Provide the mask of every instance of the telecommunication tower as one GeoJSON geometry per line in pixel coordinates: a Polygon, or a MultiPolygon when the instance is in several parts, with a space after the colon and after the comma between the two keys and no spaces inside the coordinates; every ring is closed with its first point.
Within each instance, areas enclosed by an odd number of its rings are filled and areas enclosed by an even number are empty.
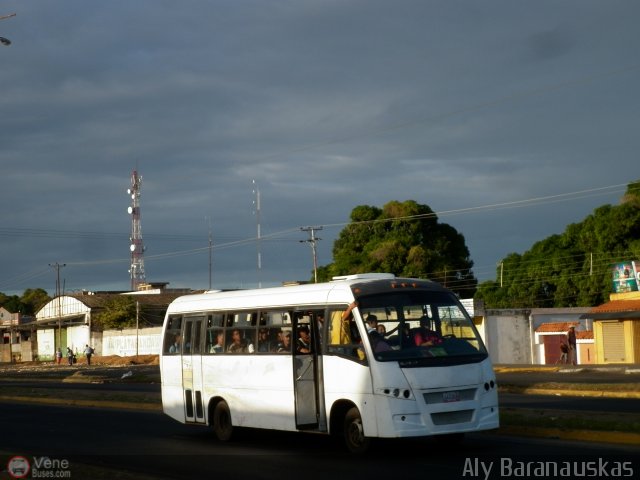
{"type": "Polygon", "coordinates": [[[137,170],[133,170],[131,177],[131,186],[127,191],[131,199],[131,204],[128,208],[128,212],[131,216],[132,226],[130,240],[131,264],[129,272],[131,281],[131,290],[136,291],[141,284],[145,283],[144,259],[143,256],[145,250],[142,239],[140,207],[139,202],[142,178],[138,174],[137,170]]]}

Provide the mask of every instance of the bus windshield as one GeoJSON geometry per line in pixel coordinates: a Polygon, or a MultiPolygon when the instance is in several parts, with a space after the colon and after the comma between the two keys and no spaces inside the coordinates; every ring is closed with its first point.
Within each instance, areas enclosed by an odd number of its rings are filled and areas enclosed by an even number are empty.
{"type": "Polygon", "coordinates": [[[369,343],[377,361],[400,361],[402,366],[445,365],[479,362],[487,358],[487,352],[472,321],[452,293],[444,291],[414,290],[390,293],[380,293],[362,296],[357,299],[361,316],[368,330],[369,343]]]}

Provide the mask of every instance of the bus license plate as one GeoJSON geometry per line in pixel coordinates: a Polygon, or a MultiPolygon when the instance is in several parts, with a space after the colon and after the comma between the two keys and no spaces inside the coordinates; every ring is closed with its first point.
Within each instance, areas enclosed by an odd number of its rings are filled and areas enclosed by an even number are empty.
{"type": "Polygon", "coordinates": [[[460,396],[458,391],[450,391],[448,392],[443,392],[443,402],[446,403],[452,402],[456,402],[460,401],[460,396]]]}

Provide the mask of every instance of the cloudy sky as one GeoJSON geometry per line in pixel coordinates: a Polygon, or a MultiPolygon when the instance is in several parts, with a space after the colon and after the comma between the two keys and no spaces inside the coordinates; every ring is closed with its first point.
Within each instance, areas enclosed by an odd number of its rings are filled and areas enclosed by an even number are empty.
{"type": "Polygon", "coordinates": [[[1,0],[0,15],[17,14],[0,21],[0,36],[11,39],[11,46],[0,47],[0,170],[0,292],[19,295],[27,288],[42,288],[55,293],[55,263],[67,265],[59,271],[65,290],[126,290],[129,286],[130,197],[126,194],[134,168],[142,175],[141,210],[146,280],[175,287],[207,288],[209,280],[209,225],[213,241],[213,288],[255,287],[311,278],[312,252],[302,227],[319,225],[318,264],[330,264],[332,244],[356,205],[382,206],[392,200],[412,200],[428,205],[465,237],[479,280],[495,279],[496,263],[510,252],[524,252],[534,243],[581,220],[599,205],[618,203],[627,183],[638,179],[640,60],[638,56],[640,2],[572,0],[561,1],[301,0],[150,0],[94,2],[83,0],[1,0]]]}

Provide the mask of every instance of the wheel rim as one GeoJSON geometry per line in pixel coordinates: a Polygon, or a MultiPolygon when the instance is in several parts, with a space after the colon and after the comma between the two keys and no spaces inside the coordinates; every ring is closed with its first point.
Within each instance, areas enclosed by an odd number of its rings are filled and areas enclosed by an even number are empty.
{"type": "Polygon", "coordinates": [[[364,442],[364,433],[361,420],[359,419],[355,419],[351,421],[347,427],[346,434],[347,440],[351,446],[357,448],[362,446],[364,442]]]}
{"type": "Polygon", "coordinates": [[[228,431],[229,425],[230,425],[228,413],[226,411],[222,411],[218,416],[217,423],[219,426],[219,430],[220,432],[224,432],[228,431]]]}

